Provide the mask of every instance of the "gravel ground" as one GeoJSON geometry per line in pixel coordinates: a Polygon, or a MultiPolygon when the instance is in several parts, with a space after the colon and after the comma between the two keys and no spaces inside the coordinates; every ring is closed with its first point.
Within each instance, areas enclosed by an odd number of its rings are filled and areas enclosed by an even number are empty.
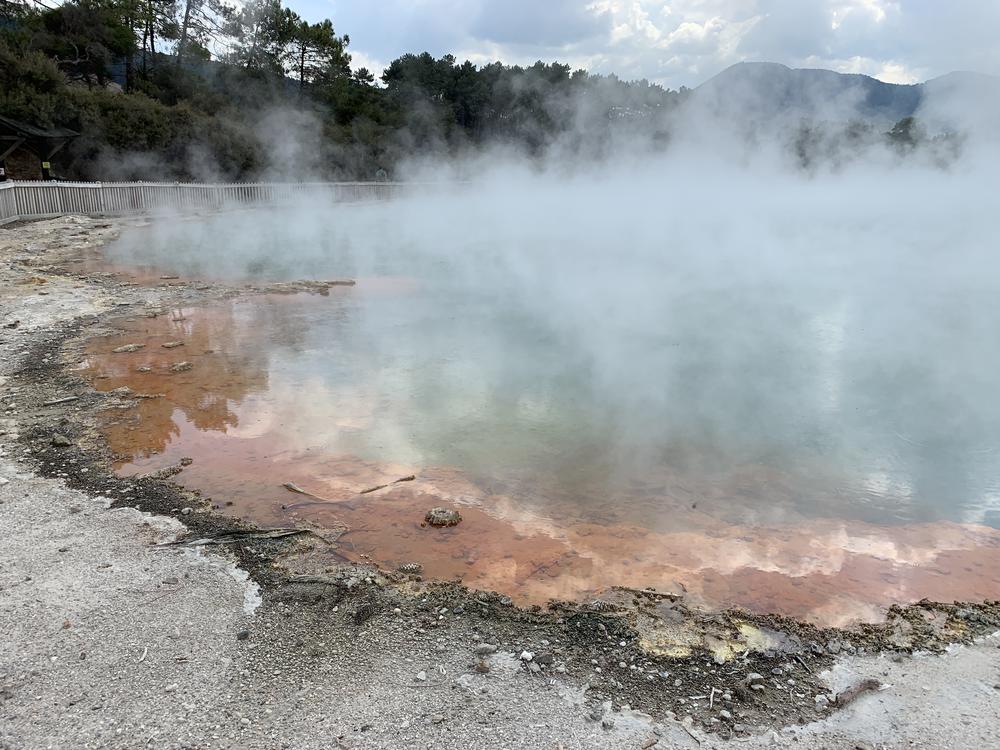
{"type": "Polygon", "coordinates": [[[994,635],[936,656],[887,654],[839,657],[823,678],[833,694],[867,676],[885,685],[805,726],[759,729],[750,736],[726,741],[662,714],[656,718],[593,700],[582,675],[527,671],[518,650],[538,640],[530,625],[499,624],[473,613],[444,613],[434,627],[421,627],[420,600],[403,605],[398,615],[391,600],[361,616],[356,598],[337,604],[326,598],[264,596],[227,557],[200,549],[153,546],[174,539],[184,528],[175,520],[143,514],[33,474],[18,452],[19,394],[8,383],[35,341],[71,319],[104,312],[125,301],[157,305],[164,289],[117,289],[47,274],[29,262],[36,242],[99,243],[116,230],[85,219],[68,218],[0,231],[0,324],[21,321],[16,329],[0,329],[0,643],[0,748],[317,748],[741,748],[785,747],[843,749],[1000,747],[1000,642],[994,635]],[[473,648],[489,641],[500,644],[498,653],[486,657],[488,673],[477,671],[473,648]]]}

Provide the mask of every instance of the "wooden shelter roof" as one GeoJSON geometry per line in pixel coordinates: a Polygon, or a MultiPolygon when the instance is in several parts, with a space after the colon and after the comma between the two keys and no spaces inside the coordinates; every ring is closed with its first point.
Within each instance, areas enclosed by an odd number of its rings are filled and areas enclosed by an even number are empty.
{"type": "Polygon", "coordinates": [[[23,146],[33,152],[45,163],[50,159],[71,140],[81,134],[69,129],[53,127],[49,128],[43,128],[2,115],[0,115],[0,160],[3,160],[19,148],[23,146]]]}

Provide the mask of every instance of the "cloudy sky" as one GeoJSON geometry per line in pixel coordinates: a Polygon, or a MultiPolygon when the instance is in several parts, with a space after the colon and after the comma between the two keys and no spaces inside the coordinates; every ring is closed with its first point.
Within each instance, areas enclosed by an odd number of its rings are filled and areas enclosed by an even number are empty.
{"type": "Polygon", "coordinates": [[[496,60],[527,65],[539,59],[561,61],[596,72],[614,72],[626,78],[648,78],[670,87],[694,86],[733,63],[744,60],[776,61],[795,67],[823,67],[845,72],[860,72],[893,82],[915,82],[958,69],[1000,74],[1000,0],[285,0],[306,19],[331,18],[338,33],[348,33],[356,66],[364,65],[376,72],[403,52],[429,51],[437,57],[448,52],[480,64],[496,60]]]}

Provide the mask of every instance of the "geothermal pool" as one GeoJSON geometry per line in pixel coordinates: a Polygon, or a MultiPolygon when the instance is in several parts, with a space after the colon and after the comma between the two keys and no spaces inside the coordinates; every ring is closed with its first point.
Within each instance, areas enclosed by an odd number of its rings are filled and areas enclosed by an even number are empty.
{"type": "Polygon", "coordinates": [[[299,214],[232,214],[134,229],[109,250],[109,260],[198,277],[248,280],[353,278],[357,285],[331,287],[328,293],[254,296],[117,321],[122,334],[92,342],[83,366],[98,388],[164,394],[129,411],[108,413],[105,431],[122,474],[144,473],[194,458],[174,480],[211,498],[221,511],[279,527],[307,523],[345,533],[310,563],[321,566],[326,555],[383,564],[421,563],[426,575],[505,592],[522,603],[590,596],[611,585],[654,586],[710,607],[739,606],[831,623],[874,618],[892,602],[1000,597],[1000,408],[992,365],[1000,360],[998,281],[978,272],[989,250],[974,237],[953,238],[944,265],[935,223],[885,205],[850,222],[809,213],[817,198],[786,195],[783,209],[807,214],[800,223],[769,226],[766,205],[718,225],[649,221],[648,206],[634,206],[613,233],[584,212],[559,215],[565,196],[545,207],[545,193],[520,208],[531,229],[493,216],[481,201],[446,211],[438,200],[338,209],[304,225],[299,214]],[[453,505],[464,515],[459,527],[441,530],[421,526],[427,508],[453,505]],[[363,496],[360,490],[413,474],[417,478],[363,496]],[[140,352],[113,353],[122,343],[144,343],[140,352]],[[287,491],[291,482],[327,503],[287,491]],[[169,371],[178,360],[193,364],[186,372],[169,371]]]}

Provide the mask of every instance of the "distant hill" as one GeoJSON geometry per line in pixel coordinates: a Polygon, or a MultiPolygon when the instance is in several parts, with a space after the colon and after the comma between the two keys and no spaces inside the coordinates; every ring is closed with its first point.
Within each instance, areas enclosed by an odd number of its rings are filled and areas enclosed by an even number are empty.
{"type": "Polygon", "coordinates": [[[924,97],[917,115],[934,129],[975,129],[1000,133],[1000,78],[975,72],[953,72],[928,81],[922,85],[924,97]]]}
{"type": "Polygon", "coordinates": [[[887,83],[865,75],[839,73],[822,69],[793,69],[777,63],[739,63],[728,68],[695,89],[691,99],[694,105],[718,116],[728,116],[762,122],[780,119],[838,121],[859,119],[887,126],[906,117],[918,115],[928,108],[943,127],[955,120],[963,120],[967,110],[981,112],[985,102],[1000,102],[1000,78],[977,73],[954,72],[923,83],[907,85],[887,83]]]}

